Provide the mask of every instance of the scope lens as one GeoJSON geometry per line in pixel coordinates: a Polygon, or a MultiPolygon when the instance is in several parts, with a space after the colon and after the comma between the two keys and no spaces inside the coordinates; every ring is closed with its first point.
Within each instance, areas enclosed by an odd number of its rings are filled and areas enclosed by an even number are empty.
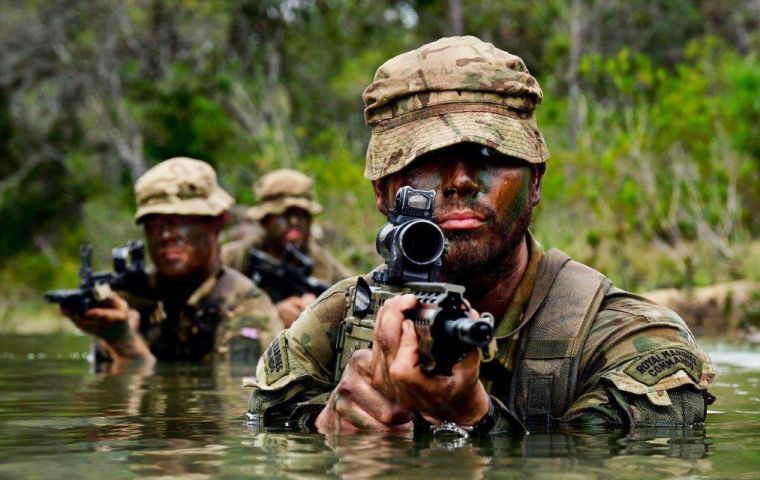
{"type": "Polygon", "coordinates": [[[432,222],[425,220],[416,220],[404,225],[399,233],[399,245],[404,256],[410,261],[419,265],[427,265],[433,263],[440,258],[444,251],[445,239],[443,234],[440,228],[432,222]]]}

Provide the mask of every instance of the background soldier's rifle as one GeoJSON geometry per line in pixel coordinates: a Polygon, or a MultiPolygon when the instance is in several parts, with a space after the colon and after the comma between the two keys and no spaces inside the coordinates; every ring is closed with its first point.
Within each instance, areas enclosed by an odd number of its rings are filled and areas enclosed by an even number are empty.
{"type": "Polygon", "coordinates": [[[113,248],[112,253],[113,272],[93,272],[91,267],[92,257],[92,245],[82,245],[80,249],[81,263],[79,272],[80,282],[78,289],[48,291],[44,295],[45,300],[52,303],[58,303],[68,312],[75,315],[80,315],[107,299],[110,294],[110,290],[128,291],[137,295],[146,295],[148,291],[148,278],[145,268],[145,261],[144,244],[140,241],[129,241],[126,245],[113,248]]]}
{"type": "Polygon", "coordinates": [[[395,208],[389,212],[389,222],[382,227],[376,239],[377,252],[385,259],[385,269],[373,273],[374,286],[370,286],[362,277],[347,292],[348,301],[345,317],[341,323],[336,347],[337,355],[333,381],[338,382],[353,352],[358,349],[371,347],[375,316],[379,307],[387,300],[401,294],[411,293],[417,296],[418,304],[414,310],[406,313],[406,317],[413,320],[419,343],[420,369],[431,375],[451,375],[451,368],[473,350],[480,349],[488,356],[487,349],[493,337],[493,316],[483,312],[478,320],[468,316],[470,308],[463,296],[465,288],[458,285],[436,282],[448,244],[440,228],[432,221],[435,191],[416,190],[406,185],[397,192],[395,208]]]}
{"type": "Polygon", "coordinates": [[[281,261],[260,250],[252,248],[249,253],[249,262],[252,280],[266,292],[275,303],[291,296],[300,296],[307,293],[311,293],[318,296],[330,287],[312,276],[313,260],[295,247],[287,244],[281,261]]]}

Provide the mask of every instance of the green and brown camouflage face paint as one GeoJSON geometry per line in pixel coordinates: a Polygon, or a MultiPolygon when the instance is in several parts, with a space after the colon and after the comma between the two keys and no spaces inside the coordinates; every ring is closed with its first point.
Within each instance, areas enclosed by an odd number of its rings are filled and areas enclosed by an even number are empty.
{"type": "Polygon", "coordinates": [[[474,144],[459,144],[425,154],[409,167],[389,177],[387,194],[392,196],[401,185],[436,191],[436,219],[449,241],[449,250],[444,264],[443,273],[450,278],[463,274],[471,275],[475,271],[490,269],[503,258],[511,255],[525,236],[530,222],[532,207],[530,200],[532,175],[530,166],[526,162],[503,155],[489,148],[474,144]]]}
{"type": "Polygon", "coordinates": [[[215,217],[186,215],[164,214],[153,214],[145,217],[142,223],[150,256],[159,273],[162,277],[175,278],[194,276],[205,276],[211,268],[209,264],[216,263],[217,255],[217,242],[218,228],[215,224],[215,217]]]}
{"type": "Polygon", "coordinates": [[[266,233],[268,250],[273,254],[279,257],[287,244],[291,244],[300,250],[305,251],[308,244],[312,218],[308,211],[296,207],[291,207],[281,214],[277,215],[267,215],[261,222],[266,233]]]}

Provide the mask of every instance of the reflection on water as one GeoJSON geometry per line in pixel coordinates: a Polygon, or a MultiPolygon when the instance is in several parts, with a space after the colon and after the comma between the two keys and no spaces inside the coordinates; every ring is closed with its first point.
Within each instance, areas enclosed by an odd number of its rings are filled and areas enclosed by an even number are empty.
{"type": "Polygon", "coordinates": [[[719,398],[711,408],[707,428],[624,432],[602,429],[514,437],[502,436],[459,442],[437,442],[428,437],[414,438],[410,435],[362,435],[325,437],[318,434],[263,430],[245,423],[244,413],[247,394],[241,387],[241,374],[250,374],[248,368],[232,372],[227,364],[204,366],[170,365],[153,370],[137,370],[116,374],[91,372],[83,358],[88,342],[82,337],[0,337],[0,478],[96,478],[109,480],[134,477],[195,478],[247,476],[273,478],[473,478],[643,478],[702,477],[757,478],[760,465],[760,353],[751,350],[716,346],[711,349],[719,374],[713,393],[719,398]]]}

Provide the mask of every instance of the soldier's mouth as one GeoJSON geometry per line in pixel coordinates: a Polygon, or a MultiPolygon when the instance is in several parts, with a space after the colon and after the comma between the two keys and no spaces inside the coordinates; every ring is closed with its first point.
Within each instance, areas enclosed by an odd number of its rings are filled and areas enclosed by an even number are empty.
{"type": "Polygon", "coordinates": [[[159,258],[166,260],[170,260],[184,259],[186,252],[184,248],[178,247],[166,247],[168,248],[163,248],[158,252],[159,258]]]}
{"type": "Polygon", "coordinates": [[[447,213],[439,218],[439,226],[444,230],[470,230],[480,228],[485,222],[485,218],[481,215],[471,210],[468,209],[464,210],[459,210],[447,213]]]}
{"type": "Polygon", "coordinates": [[[294,229],[289,229],[285,232],[284,236],[284,240],[288,242],[296,241],[302,239],[303,237],[303,233],[298,229],[292,228],[294,229]]]}

